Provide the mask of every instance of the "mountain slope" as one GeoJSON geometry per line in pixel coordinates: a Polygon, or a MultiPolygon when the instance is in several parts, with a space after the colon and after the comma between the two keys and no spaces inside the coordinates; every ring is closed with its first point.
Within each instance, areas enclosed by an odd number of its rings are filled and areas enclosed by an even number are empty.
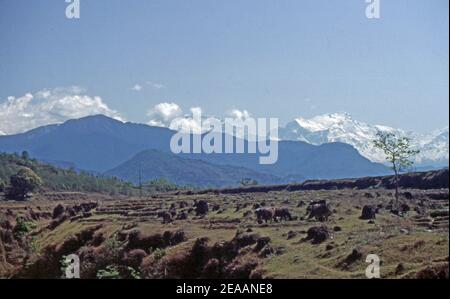
{"type": "Polygon", "coordinates": [[[430,135],[421,137],[421,152],[418,156],[418,162],[423,165],[441,165],[448,166],[449,158],[449,129],[448,127],[441,130],[437,130],[430,135]]]}
{"type": "Polygon", "coordinates": [[[124,123],[101,115],[97,115],[74,120],[71,120],[59,125],[53,125],[41,127],[22,134],[0,137],[0,152],[20,152],[26,149],[32,157],[51,162],[58,160],[57,164],[66,163],[74,163],[76,168],[99,172],[106,171],[124,162],[140,151],[151,148],[166,150],[173,132],[168,129],[132,123],[124,123]]]}
{"type": "MultiPolygon", "coordinates": [[[[0,136],[0,152],[20,152],[26,149],[32,157],[58,165],[70,165],[74,168],[102,173],[124,163],[140,152],[150,149],[154,149],[159,151],[170,152],[170,140],[174,132],[166,128],[154,127],[139,124],[125,123],[99,115],[68,121],[63,124],[41,127],[22,134],[7,136],[0,136]]],[[[304,142],[282,141],[278,143],[279,150],[277,163],[273,165],[260,165],[258,159],[260,155],[250,154],[187,154],[182,156],[186,158],[197,159],[213,164],[243,167],[259,173],[263,173],[282,178],[287,182],[296,181],[301,181],[312,178],[335,178],[382,175],[388,172],[384,166],[371,162],[359,154],[352,146],[341,143],[335,143],[316,146],[304,142]]]]}
{"type": "Polygon", "coordinates": [[[376,137],[377,131],[391,132],[401,136],[406,136],[412,139],[413,146],[422,151],[416,158],[416,163],[420,166],[428,165],[441,166],[448,166],[449,154],[448,127],[430,134],[418,134],[413,132],[409,132],[385,126],[375,125],[371,125],[354,120],[349,114],[341,113],[333,113],[314,117],[309,119],[299,118],[289,124],[284,128],[280,129],[280,139],[302,141],[312,144],[318,145],[331,142],[341,142],[349,144],[356,148],[361,154],[372,161],[379,162],[384,162],[384,157],[383,153],[373,147],[372,142],[376,137]]]}
{"type": "Polygon", "coordinates": [[[305,142],[291,141],[282,141],[278,143],[278,159],[276,163],[272,165],[263,165],[259,164],[259,156],[255,154],[240,154],[236,155],[224,154],[216,154],[212,155],[204,154],[193,154],[185,155],[190,158],[197,159],[223,165],[242,166],[260,172],[269,173],[282,178],[284,182],[298,182],[307,179],[323,179],[386,175],[390,172],[384,165],[372,162],[360,155],[352,146],[342,143],[330,143],[317,146],[309,144],[305,142]]]}
{"type": "Polygon", "coordinates": [[[135,183],[139,183],[139,172],[141,172],[141,178],[143,182],[158,179],[166,179],[178,185],[189,185],[199,187],[226,187],[237,186],[243,178],[251,178],[263,184],[273,184],[281,181],[272,175],[259,173],[253,170],[247,169],[242,167],[219,165],[214,164],[203,161],[195,160],[178,156],[171,153],[154,150],[148,150],[139,153],[129,160],[115,168],[107,172],[106,175],[113,176],[135,183]]]}

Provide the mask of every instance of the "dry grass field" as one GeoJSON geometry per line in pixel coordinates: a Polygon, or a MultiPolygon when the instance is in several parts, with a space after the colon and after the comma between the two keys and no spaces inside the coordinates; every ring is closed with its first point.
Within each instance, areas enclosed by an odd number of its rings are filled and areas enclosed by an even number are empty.
{"type": "Polygon", "coordinates": [[[95,194],[67,193],[40,194],[29,202],[0,202],[0,278],[63,278],[63,260],[66,255],[77,254],[81,258],[81,278],[319,278],[365,278],[366,255],[377,254],[381,261],[381,278],[431,278],[448,277],[449,228],[448,215],[448,190],[402,190],[401,197],[404,211],[397,215],[390,210],[393,200],[392,190],[380,189],[348,190],[250,192],[233,194],[178,192],[139,198],[116,198],[95,194]],[[288,208],[293,219],[258,223],[255,212],[256,208],[273,209],[282,207],[288,208]],[[308,206],[311,200],[325,200],[332,213],[328,219],[308,218],[308,206]],[[365,205],[375,206],[378,211],[372,220],[359,219],[365,205]],[[208,212],[199,214],[194,202],[207,201],[208,212]],[[316,227],[323,233],[318,235],[311,227],[316,227]]]}

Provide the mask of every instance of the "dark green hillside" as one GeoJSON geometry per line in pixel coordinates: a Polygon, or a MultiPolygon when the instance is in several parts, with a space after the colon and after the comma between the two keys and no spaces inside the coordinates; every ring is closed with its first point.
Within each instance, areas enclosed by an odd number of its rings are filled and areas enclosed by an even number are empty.
{"type": "Polygon", "coordinates": [[[106,173],[107,175],[117,177],[138,184],[140,172],[142,180],[146,181],[158,179],[166,179],[178,185],[185,186],[193,186],[202,188],[207,187],[221,187],[238,186],[240,181],[245,178],[251,178],[261,184],[269,184],[278,183],[281,181],[276,177],[268,174],[262,173],[243,167],[222,165],[210,163],[205,161],[191,159],[169,153],[156,150],[147,150],[138,154],[128,161],[106,173]]]}
{"type": "MultiPolygon", "coordinates": [[[[0,153],[0,192],[9,182],[10,176],[16,174],[21,168],[28,168],[32,170],[42,179],[43,183],[40,191],[65,191],[88,192],[98,192],[110,194],[117,194],[130,195],[139,193],[138,188],[132,184],[112,177],[107,177],[97,176],[83,172],[78,173],[73,170],[62,169],[51,165],[40,162],[34,159],[30,159],[26,153],[21,155],[0,153]]],[[[165,182],[159,182],[147,185],[156,190],[163,185],[170,185],[165,182]]],[[[173,189],[175,187],[171,184],[169,188],[173,189]]]]}

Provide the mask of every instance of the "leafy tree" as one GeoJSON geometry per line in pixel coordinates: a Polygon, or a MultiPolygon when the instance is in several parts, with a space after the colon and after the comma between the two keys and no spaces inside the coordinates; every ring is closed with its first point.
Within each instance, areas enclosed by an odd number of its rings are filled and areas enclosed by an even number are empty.
{"type": "Polygon", "coordinates": [[[23,160],[28,161],[30,158],[28,151],[23,151],[21,157],[23,160]]]}
{"type": "Polygon", "coordinates": [[[6,183],[4,182],[0,179],[0,192],[4,192],[4,191],[6,187],[6,183]]]}
{"type": "Polygon", "coordinates": [[[419,153],[421,151],[412,149],[411,144],[411,140],[406,137],[399,137],[392,133],[387,133],[379,131],[377,134],[377,138],[373,142],[375,147],[381,149],[384,153],[386,157],[386,160],[390,163],[391,167],[394,172],[395,192],[396,204],[398,204],[399,173],[404,171],[412,166],[414,162],[410,159],[419,153]]]}
{"type": "Polygon", "coordinates": [[[18,173],[10,177],[10,186],[7,192],[6,196],[11,199],[24,200],[29,192],[31,192],[42,184],[42,180],[35,172],[28,168],[22,168],[18,173]]]}

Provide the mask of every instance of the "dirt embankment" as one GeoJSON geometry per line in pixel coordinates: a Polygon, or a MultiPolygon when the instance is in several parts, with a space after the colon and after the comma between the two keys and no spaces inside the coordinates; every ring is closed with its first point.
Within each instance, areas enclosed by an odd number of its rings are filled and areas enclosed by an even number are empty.
{"type": "MultiPolygon", "coordinates": [[[[354,179],[322,180],[310,180],[297,184],[276,185],[268,186],[252,186],[239,188],[206,190],[195,192],[199,194],[213,193],[220,194],[256,193],[258,192],[281,191],[301,191],[330,190],[355,189],[361,189],[380,188],[391,189],[395,188],[394,176],[382,176],[380,177],[369,177],[354,179]]],[[[400,175],[399,184],[400,188],[407,189],[407,188],[424,190],[435,189],[449,189],[449,169],[445,168],[437,171],[421,172],[409,173],[400,175]]]]}

